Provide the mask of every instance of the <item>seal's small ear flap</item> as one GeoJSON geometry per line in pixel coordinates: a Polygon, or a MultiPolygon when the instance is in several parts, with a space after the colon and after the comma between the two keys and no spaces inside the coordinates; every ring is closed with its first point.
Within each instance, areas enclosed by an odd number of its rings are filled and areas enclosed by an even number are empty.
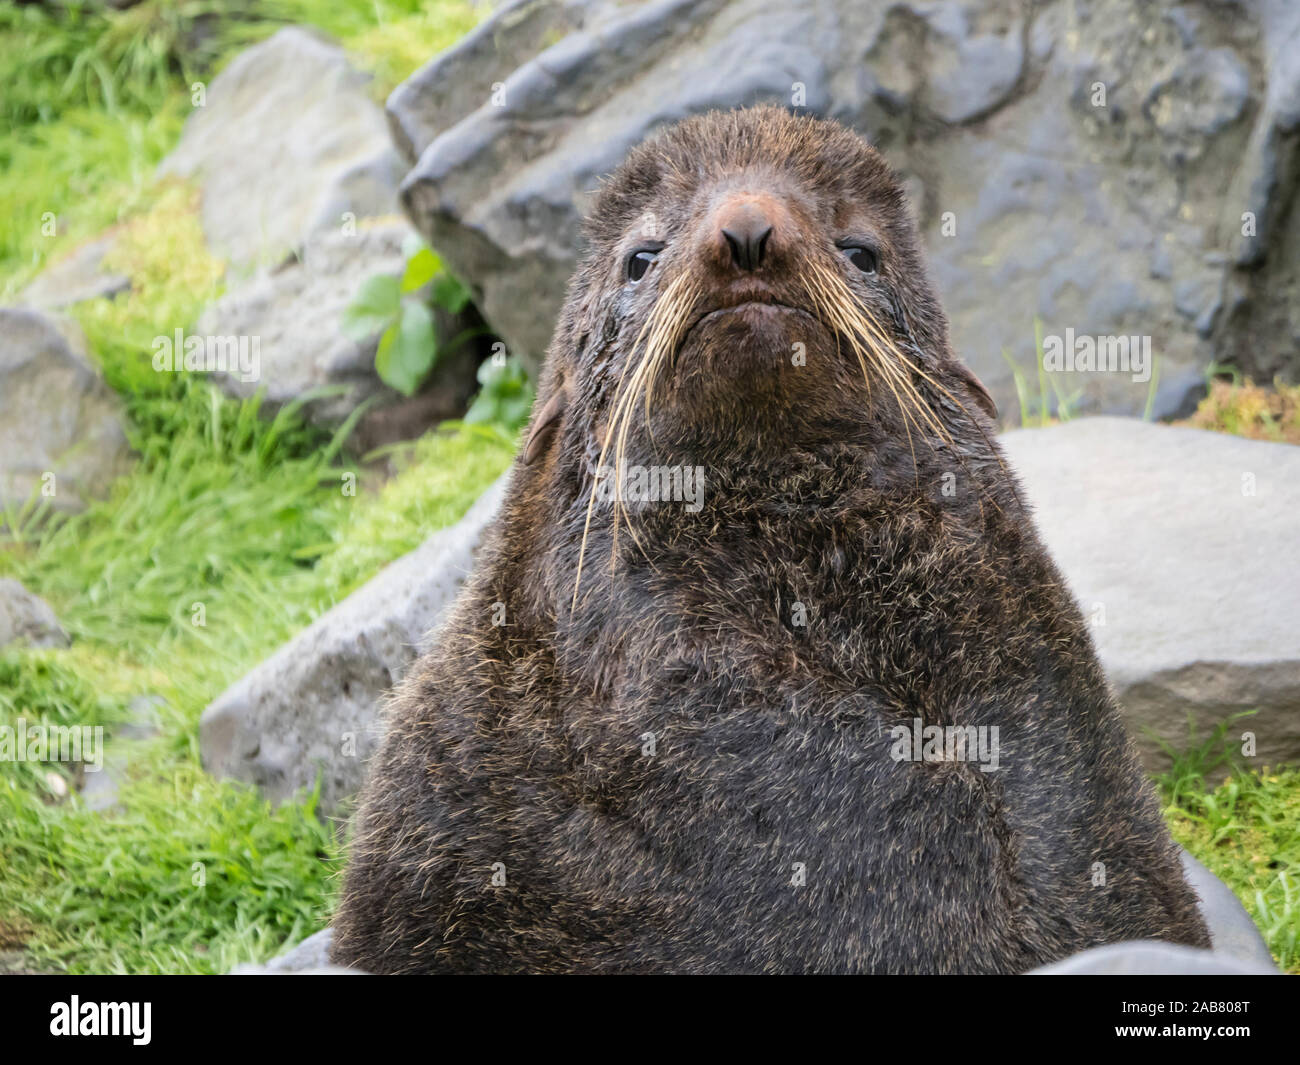
{"type": "Polygon", "coordinates": [[[556,388],[555,392],[537,416],[525,446],[523,456],[525,464],[531,464],[541,455],[560,424],[567,405],[565,392],[562,386],[556,388]]]}
{"type": "Polygon", "coordinates": [[[981,408],[996,422],[999,416],[995,401],[985,386],[973,372],[959,361],[956,365],[957,373],[966,385],[981,408]]]}

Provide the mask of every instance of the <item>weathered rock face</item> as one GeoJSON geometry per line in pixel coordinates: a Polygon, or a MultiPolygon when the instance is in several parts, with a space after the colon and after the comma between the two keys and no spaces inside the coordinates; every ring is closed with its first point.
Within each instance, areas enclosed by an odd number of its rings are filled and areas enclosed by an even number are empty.
{"type": "Polygon", "coordinates": [[[160,172],[197,179],[201,187],[203,226],[211,247],[238,269],[276,261],[302,246],[310,234],[324,230],[341,231],[347,213],[357,218],[393,213],[397,205],[395,193],[402,168],[390,142],[381,109],[366,95],[367,77],[351,68],[342,49],[301,28],[289,27],[240,54],[206,89],[206,99],[188,121],[178,147],[161,165],[160,172]]]}
{"type": "Polygon", "coordinates": [[[47,310],[60,309],[85,300],[103,297],[111,298],[130,289],[131,281],[127,276],[104,270],[102,264],[115,239],[111,233],[82,245],[66,256],[45,269],[19,296],[20,303],[47,310]]]}
{"type": "Polygon", "coordinates": [[[1297,606],[1300,602],[1300,542],[1295,520],[1300,511],[1300,448],[1124,419],[1096,418],[1003,435],[1002,442],[1023,483],[1045,541],[1072,588],[1091,629],[1100,657],[1148,766],[1162,768],[1169,763],[1147,729],[1179,750],[1187,745],[1189,718],[1201,739],[1232,713],[1259,710],[1236,724],[1228,735],[1255,734],[1256,753],[1244,761],[1253,766],[1300,762],[1300,635],[1297,631],[1297,606]]]}
{"type": "Polygon", "coordinates": [[[1300,373],[1300,257],[1286,252],[1300,241],[1300,211],[1289,210],[1300,172],[1300,7],[1283,0],[1223,4],[1196,0],[1169,8],[1136,0],[1054,0],[1029,7],[1018,1],[832,0],[658,0],[637,6],[604,0],[521,0],[506,6],[457,46],[414,74],[388,101],[395,139],[414,165],[402,188],[414,221],[459,275],[474,285],[485,317],[515,351],[535,361],[543,354],[581,244],[578,220],[591,191],[635,143],[690,113],[769,101],[842,120],[871,139],[906,179],[959,350],[1015,421],[1018,403],[1007,355],[1033,377],[1036,318],[1048,337],[1148,337],[1159,377],[1123,372],[1066,374],[1052,380],[1084,409],[1134,414],[1152,397],[1157,417],[1186,408],[1210,360],[1232,360],[1259,377],[1300,373]]]}
{"type": "MultiPolygon", "coordinates": [[[[379,333],[359,344],[341,330],[343,312],[368,277],[383,273],[401,275],[404,266],[403,241],[413,233],[406,221],[393,219],[360,226],[353,234],[325,233],[310,237],[301,256],[234,287],[202,315],[196,332],[210,336],[256,338],[257,374],[219,372],[213,375],[225,392],[244,398],[262,388],[270,411],[323,387],[336,389],[305,407],[308,418],[333,429],[363,402],[372,404],[350,441],[361,451],[397,439],[410,439],[439,421],[462,415],[475,387],[475,369],[482,354],[481,345],[469,343],[443,353],[419,394],[409,399],[382,383],[374,366],[379,333]]],[[[436,334],[444,344],[471,325],[467,316],[435,312],[436,334]]]]}
{"type": "Polygon", "coordinates": [[[216,775],[235,777],[258,785],[266,795],[281,801],[300,788],[312,788],[320,771],[322,808],[329,811],[359,788],[365,762],[378,743],[377,716],[380,701],[428,645],[428,638],[468,572],[482,532],[499,505],[505,482],[501,480],[474,505],[459,524],[435,534],[421,547],[395,562],[227,690],[204,711],[200,724],[201,753],[205,768],[216,775]]]}
{"type": "Polygon", "coordinates": [[[58,511],[80,511],[88,498],[106,493],[112,480],[128,469],[130,453],[122,421],[121,403],[88,359],[85,336],[75,323],[26,308],[0,308],[0,507],[18,508],[39,493],[58,511]]]}
{"type": "Polygon", "coordinates": [[[18,643],[37,648],[68,646],[69,638],[58,622],[54,612],[46,602],[30,592],[20,582],[10,579],[0,579],[0,648],[12,643],[18,643]]]}

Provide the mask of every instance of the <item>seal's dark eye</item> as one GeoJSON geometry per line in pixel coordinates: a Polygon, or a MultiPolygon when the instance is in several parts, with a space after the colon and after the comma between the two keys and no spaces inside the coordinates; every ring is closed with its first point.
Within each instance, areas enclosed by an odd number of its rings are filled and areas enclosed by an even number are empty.
{"type": "Polygon", "coordinates": [[[879,263],[878,254],[873,250],[864,246],[856,245],[850,245],[841,247],[842,252],[850,262],[863,273],[868,275],[876,273],[879,263]]]}
{"type": "Polygon", "coordinates": [[[658,249],[641,248],[631,254],[627,262],[627,276],[630,281],[636,282],[642,279],[658,259],[658,249]]]}

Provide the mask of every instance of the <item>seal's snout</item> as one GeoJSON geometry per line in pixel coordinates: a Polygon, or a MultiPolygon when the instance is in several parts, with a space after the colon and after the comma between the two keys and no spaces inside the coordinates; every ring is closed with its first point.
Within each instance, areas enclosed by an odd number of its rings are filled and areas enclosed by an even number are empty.
{"type": "Polygon", "coordinates": [[[765,212],[753,202],[745,202],[735,206],[722,220],[720,232],[727,243],[733,263],[741,270],[752,271],[762,263],[766,246],[773,228],[765,212]]]}
{"type": "Polygon", "coordinates": [[[787,209],[778,197],[766,192],[743,191],[730,193],[715,207],[707,224],[707,246],[714,266],[726,272],[754,272],[779,260],[790,237],[792,222],[787,209]]]}

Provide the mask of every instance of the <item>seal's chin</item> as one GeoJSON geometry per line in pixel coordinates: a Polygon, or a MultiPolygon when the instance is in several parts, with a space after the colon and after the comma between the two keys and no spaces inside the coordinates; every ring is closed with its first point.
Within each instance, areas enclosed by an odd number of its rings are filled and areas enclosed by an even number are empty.
{"type": "Polygon", "coordinates": [[[753,372],[767,366],[775,369],[798,354],[800,344],[806,348],[823,328],[814,316],[804,308],[771,300],[747,300],[702,312],[686,331],[673,361],[684,369],[704,360],[707,370],[724,373],[753,372]]]}

